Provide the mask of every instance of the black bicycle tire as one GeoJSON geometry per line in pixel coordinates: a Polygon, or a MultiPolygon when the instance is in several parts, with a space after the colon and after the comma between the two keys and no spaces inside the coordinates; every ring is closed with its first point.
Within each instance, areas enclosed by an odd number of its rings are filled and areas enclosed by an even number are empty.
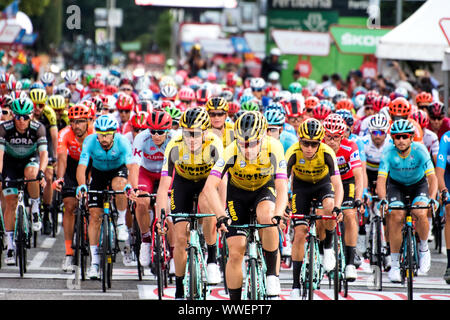
{"type": "Polygon", "coordinates": [[[26,252],[25,236],[23,228],[23,226],[24,220],[23,222],[24,214],[23,208],[22,206],[18,206],[17,211],[18,209],[17,220],[17,236],[16,234],[17,239],[16,243],[17,255],[16,259],[18,260],[20,277],[23,278],[25,272],[26,264],[25,252],[26,252]]]}
{"type": "Polygon", "coordinates": [[[113,232],[111,228],[112,224],[110,216],[108,216],[107,221],[108,221],[107,228],[108,233],[107,254],[107,279],[106,277],[108,289],[112,287],[112,283],[113,263],[114,261],[113,256],[114,254],[112,244],[115,239],[113,237],[113,232]]]}
{"type": "Polygon", "coordinates": [[[163,283],[164,279],[163,278],[162,268],[161,249],[161,240],[159,235],[155,235],[155,251],[156,249],[155,263],[157,279],[158,299],[161,300],[164,294],[163,291],[164,284],[163,283]]]}
{"type": "Polygon", "coordinates": [[[339,300],[340,284],[340,279],[339,275],[340,271],[340,255],[339,253],[338,238],[336,230],[333,234],[333,246],[335,254],[336,263],[335,268],[333,272],[333,282],[334,296],[334,300],[339,300]]]}
{"type": "Polygon", "coordinates": [[[88,231],[88,220],[84,212],[81,216],[82,220],[83,220],[81,224],[82,225],[82,229],[81,234],[82,235],[81,240],[80,264],[81,280],[83,281],[86,279],[85,274],[86,276],[87,264],[87,260],[89,256],[90,252],[89,246],[88,231]]]}
{"type": "Polygon", "coordinates": [[[224,290],[227,295],[228,293],[228,288],[226,280],[226,275],[227,255],[227,251],[226,238],[224,237],[222,237],[222,245],[220,249],[219,248],[220,256],[220,266],[222,270],[223,276],[224,290]]]}
{"type": "Polygon", "coordinates": [[[198,282],[197,275],[197,269],[196,256],[195,247],[189,247],[188,250],[188,257],[189,265],[188,269],[189,273],[189,285],[188,300],[195,300],[195,299],[198,295],[197,280],[198,282]]]}
{"type": "Polygon", "coordinates": [[[406,248],[407,251],[406,256],[406,266],[407,270],[406,274],[407,280],[407,284],[408,300],[412,300],[413,298],[413,281],[414,275],[413,256],[412,252],[413,248],[412,243],[413,242],[412,237],[412,229],[409,227],[407,227],[406,236],[407,245],[406,248]]]}
{"type": "Polygon", "coordinates": [[[309,255],[309,260],[308,271],[309,277],[307,283],[308,281],[308,300],[313,300],[314,298],[314,290],[313,286],[314,278],[314,253],[315,255],[314,249],[315,241],[314,237],[310,237],[310,240],[308,245],[309,249],[308,253],[309,255]]]}
{"type": "Polygon", "coordinates": [[[138,277],[139,281],[142,281],[143,272],[143,268],[139,261],[140,251],[141,239],[141,235],[139,227],[136,219],[136,215],[134,213],[133,218],[133,233],[132,231],[133,237],[133,249],[135,256],[137,260],[137,265],[138,277]]]}
{"type": "Polygon", "coordinates": [[[58,217],[59,213],[56,207],[54,207],[51,209],[52,217],[52,237],[56,237],[58,225],[58,217]]]}
{"type": "Polygon", "coordinates": [[[102,231],[101,236],[102,236],[101,257],[101,273],[102,291],[106,293],[107,282],[106,284],[107,270],[107,249],[108,237],[107,233],[108,227],[107,228],[108,221],[106,216],[107,215],[103,216],[102,225],[102,231]]]}
{"type": "Polygon", "coordinates": [[[81,251],[82,227],[81,223],[82,219],[81,217],[81,213],[78,208],[77,210],[76,208],[75,214],[74,235],[74,256],[73,254],[75,266],[80,267],[81,265],[80,260],[81,262],[80,256],[81,258],[81,251]]]}
{"type": "Polygon", "coordinates": [[[381,238],[381,234],[383,226],[382,223],[381,218],[377,218],[375,224],[376,222],[376,247],[378,275],[378,291],[382,291],[382,269],[383,265],[382,261],[383,261],[382,247],[381,238]]]}

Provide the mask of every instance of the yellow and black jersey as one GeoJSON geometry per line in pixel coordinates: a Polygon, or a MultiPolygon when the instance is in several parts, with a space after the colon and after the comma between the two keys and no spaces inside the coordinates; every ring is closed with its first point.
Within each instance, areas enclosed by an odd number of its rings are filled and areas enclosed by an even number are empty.
{"type": "Polygon", "coordinates": [[[174,169],[177,174],[182,177],[189,180],[196,181],[202,180],[207,178],[212,168],[218,159],[221,158],[223,151],[223,147],[220,139],[214,134],[210,132],[207,132],[201,149],[198,153],[192,153],[186,144],[181,134],[172,138],[168,144],[165,150],[163,165],[161,173],[161,176],[170,176],[172,177],[174,169]]]}
{"type": "Polygon", "coordinates": [[[251,191],[257,190],[267,184],[272,179],[287,179],[286,166],[286,160],[285,162],[283,147],[279,141],[271,137],[266,136],[263,139],[260,151],[257,158],[252,161],[246,159],[240,150],[240,148],[235,140],[225,149],[223,157],[217,161],[210,174],[222,178],[227,171],[229,175],[229,182],[236,187],[244,190],[251,191]]]}
{"type": "Polygon", "coordinates": [[[292,170],[297,179],[314,184],[322,180],[325,176],[330,175],[330,176],[339,175],[339,170],[335,153],[329,146],[321,142],[316,153],[312,160],[305,159],[299,142],[295,142],[286,152],[287,170],[288,175],[290,176],[292,170]]]}

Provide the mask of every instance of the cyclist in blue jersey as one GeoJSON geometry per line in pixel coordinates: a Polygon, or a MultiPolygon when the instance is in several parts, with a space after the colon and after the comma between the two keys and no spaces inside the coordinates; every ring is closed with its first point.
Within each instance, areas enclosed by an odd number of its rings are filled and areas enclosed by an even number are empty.
{"type": "Polygon", "coordinates": [[[284,114],[279,111],[274,109],[275,110],[268,110],[264,113],[264,117],[267,119],[268,125],[267,131],[267,135],[272,137],[280,141],[283,146],[284,152],[288,150],[290,146],[297,142],[298,140],[296,136],[282,129],[285,122],[285,118],[284,114]]]}
{"type": "Polygon", "coordinates": [[[441,137],[439,145],[439,150],[437,158],[436,171],[436,175],[438,180],[438,184],[443,204],[445,204],[446,220],[444,232],[446,244],[447,252],[447,266],[446,271],[444,275],[444,280],[450,285],[450,208],[449,204],[450,196],[448,190],[450,184],[450,130],[441,137]]]}
{"type": "Polygon", "coordinates": [[[165,149],[171,138],[169,131],[172,125],[172,118],[166,111],[154,111],[148,115],[146,122],[148,129],[137,135],[133,144],[133,158],[129,178],[130,183],[133,189],[129,197],[136,201],[136,218],[142,234],[141,237],[142,240],[140,250],[139,258],[141,265],[147,267],[150,263],[150,255],[152,232],[150,228],[151,218],[149,214],[150,202],[150,198],[137,198],[136,196],[140,194],[156,193],[160,181],[165,149]]]}
{"type": "MultiPolygon", "coordinates": [[[[392,205],[400,205],[405,204],[405,196],[409,195],[413,205],[425,205],[432,203],[437,209],[437,203],[435,199],[437,191],[437,181],[433,164],[429,153],[424,145],[413,141],[415,129],[413,125],[408,119],[395,120],[391,127],[391,135],[394,143],[386,147],[379,166],[376,191],[380,199],[380,204],[384,206],[388,203],[392,205]]],[[[392,264],[389,274],[389,279],[393,282],[401,282],[399,263],[400,248],[402,241],[402,229],[404,222],[405,210],[391,210],[388,224],[392,264]]],[[[419,247],[419,271],[426,274],[430,267],[431,257],[428,242],[429,223],[427,217],[427,209],[416,209],[411,212],[416,221],[415,227],[420,240],[419,247]]]]}
{"type": "MultiPolygon", "coordinates": [[[[76,174],[78,185],[76,192],[79,197],[87,191],[86,171],[90,158],[92,162],[90,190],[105,190],[108,186],[117,191],[131,189],[131,185],[127,184],[128,172],[131,165],[132,157],[131,144],[123,135],[115,133],[118,127],[117,121],[110,115],[103,115],[96,119],[94,126],[97,134],[91,134],[84,140],[76,174]]],[[[100,259],[98,251],[98,246],[103,209],[103,197],[97,195],[89,196],[89,204],[90,222],[88,232],[90,244],[91,256],[91,266],[88,272],[88,277],[92,279],[99,279],[99,267],[100,259]]],[[[119,215],[117,222],[117,237],[119,241],[126,241],[128,237],[128,232],[125,221],[125,217],[127,210],[127,199],[125,195],[117,195],[115,204],[119,215]]]]}

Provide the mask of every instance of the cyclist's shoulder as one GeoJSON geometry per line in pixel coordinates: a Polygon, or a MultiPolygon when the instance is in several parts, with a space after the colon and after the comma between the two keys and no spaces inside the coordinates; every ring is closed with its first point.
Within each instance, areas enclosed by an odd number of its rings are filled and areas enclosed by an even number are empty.
{"type": "Polygon", "coordinates": [[[325,143],[321,142],[318,149],[317,154],[320,157],[325,157],[325,154],[330,155],[333,157],[331,158],[336,158],[336,155],[333,149],[325,143]]]}

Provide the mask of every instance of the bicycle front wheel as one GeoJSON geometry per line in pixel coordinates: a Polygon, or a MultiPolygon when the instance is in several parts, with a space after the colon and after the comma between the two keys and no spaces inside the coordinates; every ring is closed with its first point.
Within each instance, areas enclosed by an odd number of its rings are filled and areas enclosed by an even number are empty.
{"type": "Polygon", "coordinates": [[[315,239],[310,239],[309,243],[308,244],[309,258],[308,273],[308,277],[309,277],[307,282],[308,288],[308,299],[313,301],[314,297],[314,276],[315,278],[314,271],[314,256],[315,252],[314,243],[315,239]]]}
{"type": "Polygon", "coordinates": [[[161,239],[159,235],[156,235],[155,239],[156,241],[155,247],[156,253],[155,260],[155,264],[157,276],[158,300],[162,300],[164,294],[163,289],[164,291],[164,279],[162,267],[162,263],[163,261],[161,253],[161,239]]]}
{"type": "Polygon", "coordinates": [[[109,234],[108,229],[109,231],[109,223],[108,218],[105,214],[102,221],[101,232],[101,272],[102,288],[103,292],[106,292],[107,285],[108,269],[108,256],[109,248],[108,248],[110,243],[109,234]]]}
{"type": "Polygon", "coordinates": [[[198,297],[199,293],[199,287],[198,283],[200,280],[197,271],[199,266],[198,265],[195,247],[189,247],[188,252],[188,260],[189,264],[188,267],[189,277],[188,275],[189,283],[189,287],[188,300],[194,300],[198,297]]]}
{"type": "Polygon", "coordinates": [[[19,265],[19,269],[20,277],[23,277],[26,270],[26,237],[24,229],[24,209],[21,205],[17,209],[17,220],[16,227],[17,225],[16,236],[16,242],[17,258],[19,265]]]}
{"type": "Polygon", "coordinates": [[[340,275],[341,267],[341,260],[339,248],[339,238],[336,232],[334,232],[333,239],[333,244],[335,255],[336,261],[336,265],[333,273],[334,295],[334,299],[337,300],[339,299],[339,294],[341,290],[341,279],[340,275]]]}
{"type": "Polygon", "coordinates": [[[408,296],[408,300],[413,300],[413,288],[414,268],[413,261],[414,255],[413,250],[414,250],[412,237],[413,237],[412,233],[412,229],[408,227],[406,233],[406,273],[408,296]]]}

